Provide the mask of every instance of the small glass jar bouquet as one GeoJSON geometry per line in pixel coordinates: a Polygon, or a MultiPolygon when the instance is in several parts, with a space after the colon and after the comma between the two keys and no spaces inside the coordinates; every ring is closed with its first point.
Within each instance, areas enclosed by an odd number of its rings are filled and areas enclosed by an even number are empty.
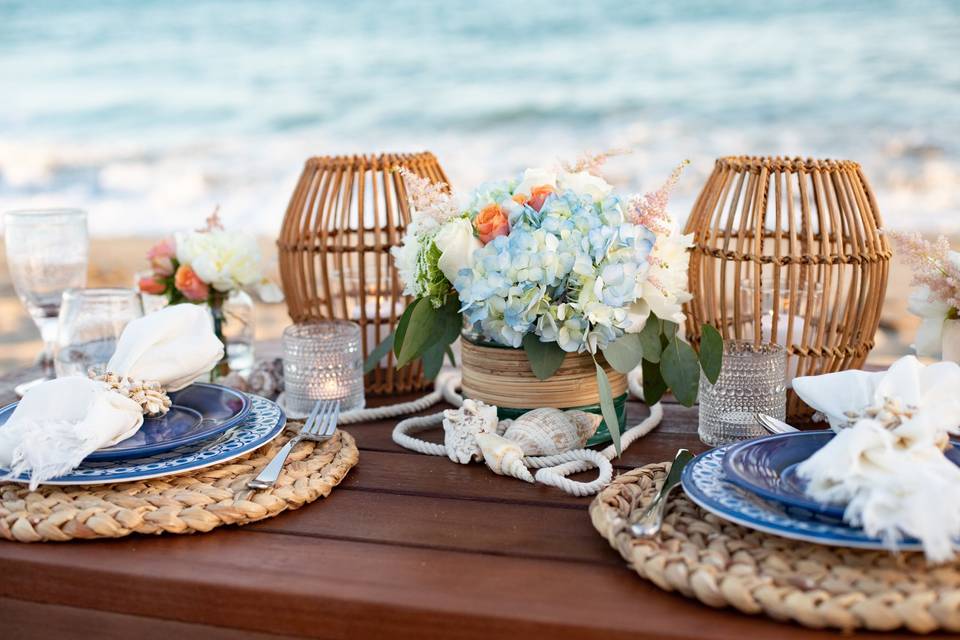
{"type": "MultiPolygon", "coordinates": [[[[537,380],[549,380],[562,366],[568,354],[586,354],[604,420],[618,450],[620,426],[605,365],[622,374],[642,365],[645,401],[655,404],[668,388],[688,407],[696,400],[701,367],[713,381],[719,373],[723,341],[714,329],[706,327],[699,355],[678,333],[683,303],[691,298],[687,290],[688,250],[692,239],[679,233],[666,210],[668,195],[683,167],[679,167],[659,191],[622,201],[596,172],[605,156],[592,156],[562,170],[529,169],[516,178],[478,186],[462,209],[445,188],[401,168],[413,213],[402,244],[393,254],[406,294],[415,297],[402,316],[394,333],[367,360],[375,364],[391,347],[397,355],[398,368],[422,357],[426,377],[436,376],[450,345],[464,332],[465,339],[523,351],[537,380]]],[[[502,385],[512,384],[505,372],[502,385]]]]}
{"type": "MultiPolygon", "coordinates": [[[[216,335],[227,347],[224,360],[217,369],[219,376],[227,373],[225,363],[231,355],[229,339],[225,339],[225,326],[231,314],[224,311],[231,297],[244,296],[248,304],[252,304],[244,292],[254,292],[263,302],[281,302],[284,296],[279,288],[264,276],[261,254],[254,236],[248,233],[225,230],[216,209],[201,229],[177,233],[156,243],[147,253],[151,273],[140,276],[138,286],[142,293],[164,297],[168,304],[189,303],[206,304],[210,310],[216,335]]],[[[247,318],[237,321],[249,324],[252,320],[249,313],[247,318]]]]}

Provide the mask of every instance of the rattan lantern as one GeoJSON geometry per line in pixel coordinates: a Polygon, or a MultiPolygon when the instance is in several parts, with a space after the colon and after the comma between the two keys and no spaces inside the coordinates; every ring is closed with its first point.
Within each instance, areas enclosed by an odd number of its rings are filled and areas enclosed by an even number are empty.
{"type": "MultiPolygon", "coordinates": [[[[296,322],[324,319],[349,319],[361,325],[364,354],[368,354],[392,331],[409,300],[401,294],[403,288],[393,264],[389,249],[400,244],[410,216],[404,184],[395,168],[402,166],[435,182],[447,182],[446,175],[431,152],[420,153],[316,157],[308,159],[288,206],[278,241],[280,272],[290,316],[296,322]]],[[[394,357],[391,352],[365,379],[366,392],[372,395],[414,391],[427,387],[419,361],[400,370],[394,370],[394,357]]]]}
{"type": "MultiPolygon", "coordinates": [[[[788,378],[861,367],[874,344],[887,282],[891,253],[872,191],[858,163],[847,161],[750,157],[720,158],[694,205],[685,232],[694,234],[689,280],[693,298],[687,305],[687,334],[696,342],[702,322],[714,325],[726,339],[774,342],[786,346],[788,378]]],[[[790,391],[787,412],[795,421],[806,422],[812,412],[790,391]]]]}

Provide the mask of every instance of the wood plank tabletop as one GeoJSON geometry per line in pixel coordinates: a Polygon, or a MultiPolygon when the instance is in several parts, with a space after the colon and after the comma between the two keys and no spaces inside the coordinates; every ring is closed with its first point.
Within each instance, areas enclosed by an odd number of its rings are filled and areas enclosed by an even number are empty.
{"type": "MultiPolygon", "coordinates": [[[[35,544],[0,542],[0,638],[92,637],[110,638],[485,638],[500,636],[532,638],[695,638],[714,639],[838,637],[836,633],[815,631],[729,610],[717,610],[657,588],[636,576],[591,526],[587,510],[590,498],[572,498],[557,490],[492,475],[481,465],[456,465],[445,459],[419,455],[394,445],[390,436],[395,420],[348,426],[361,450],[360,463],[328,498],[248,527],[224,527],[202,535],[133,536],[120,540],[35,544]]],[[[696,439],[696,410],[668,404],[663,423],[614,462],[619,471],[669,459],[683,445],[698,453],[706,448],[696,439]]],[[[0,378],[0,404],[11,400],[10,384],[30,377],[30,370],[0,378]]],[[[630,403],[631,424],[648,413],[642,404],[630,403]]]]}

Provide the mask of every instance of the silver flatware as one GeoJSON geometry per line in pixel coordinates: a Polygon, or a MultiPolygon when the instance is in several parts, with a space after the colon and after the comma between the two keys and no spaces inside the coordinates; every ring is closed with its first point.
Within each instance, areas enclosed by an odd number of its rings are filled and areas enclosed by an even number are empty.
{"type": "Polygon", "coordinates": [[[630,527],[631,533],[637,537],[651,537],[657,534],[661,529],[669,494],[674,488],[680,484],[683,468],[695,457],[686,449],[680,449],[676,454],[668,474],[657,496],[647,507],[630,527]]]}
{"type": "Polygon", "coordinates": [[[261,472],[253,479],[248,481],[247,486],[254,489],[265,489],[273,486],[281,473],[286,459],[294,447],[302,440],[321,441],[327,440],[334,435],[339,417],[340,409],[340,400],[321,400],[316,403],[299,433],[288,441],[261,472]]]}
{"type": "Polygon", "coordinates": [[[793,427],[785,422],[767,414],[759,413],[755,413],[754,417],[757,423],[771,434],[776,434],[789,433],[799,431],[797,428],[793,427]]]}

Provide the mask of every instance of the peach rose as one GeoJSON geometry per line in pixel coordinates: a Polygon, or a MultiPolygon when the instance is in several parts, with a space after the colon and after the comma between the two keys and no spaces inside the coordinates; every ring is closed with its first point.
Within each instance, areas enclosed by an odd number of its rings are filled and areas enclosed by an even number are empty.
{"type": "Polygon", "coordinates": [[[164,283],[152,277],[147,276],[140,279],[138,283],[139,290],[144,293],[155,295],[162,295],[165,291],[166,287],[164,283]]]}
{"type": "Polygon", "coordinates": [[[496,237],[508,234],[510,229],[507,216],[503,210],[496,204],[491,204],[481,210],[474,222],[480,241],[485,244],[492,240],[496,237]]]}
{"type": "Polygon", "coordinates": [[[209,285],[199,278],[192,268],[186,265],[182,265],[177,269],[174,281],[175,286],[184,296],[188,300],[195,302],[206,300],[209,294],[209,285]]]}
{"type": "Polygon", "coordinates": [[[169,238],[161,240],[148,250],[147,257],[150,262],[151,266],[158,276],[165,277],[173,274],[174,270],[172,259],[176,256],[175,240],[169,238]]]}
{"type": "Polygon", "coordinates": [[[547,185],[542,185],[533,188],[529,198],[526,203],[535,210],[539,212],[547,196],[555,191],[554,187],[547,185]]]}

